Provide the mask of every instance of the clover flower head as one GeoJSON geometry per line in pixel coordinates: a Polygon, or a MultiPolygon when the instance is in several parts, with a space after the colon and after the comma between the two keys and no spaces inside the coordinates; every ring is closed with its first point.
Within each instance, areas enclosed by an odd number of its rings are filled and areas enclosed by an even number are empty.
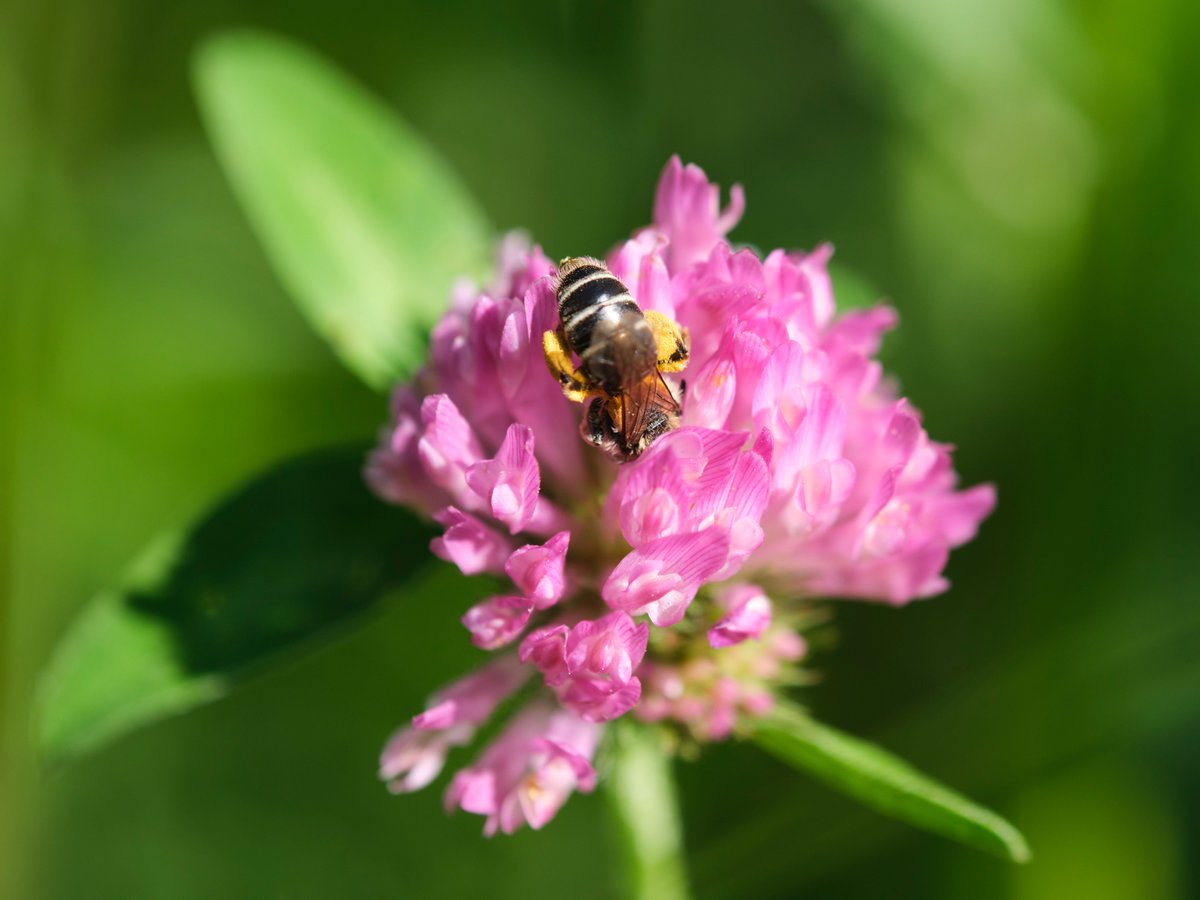
{"type": "Polygon", "coordinates": [[[725,241],[745,208],[737,186],[726,209],[700,168],[671,159],[654,198],[654,222],[614,249],[604,261],[644,310],[670,316],[690,333],[691,357],[684,378],[681,426],[659,438],[636,460],[619,464],[578,439],[581,406],[568,401],[543,360],[542,335],[558,326],[553,263],[537,248],[512,235],[503,241],[496,280],[481,290],[462,287],[433,333],[429,362],[413,381],[394,390],[390,423],[367,464],[366,479],[381,498],[416,508],[445,528],[431,549],[468,575],[488,574],[506,582],[500,593],[459,614],[474,644],[497,655],[493,662],[435,694],[430,708],[390,739],[381,759],[381,773],[394,791],[416,790],[436,778],[451,747],[467,744],[503,701],[523,690],[521,709],[472,765],[456,774],[446,795],[447,806],[486,816],[486,833],[546,824],[573,790],[590,790],[596,781],[592,760],[607,723],[628,714],[669,727],[692,745],[736,734],[740,722],[768,712],[778,691],[798,678],[814,598],[853,597],[900,604],[946,590],[943,571],[950,549],[969,540],[995,503],[990,485],[958,491],[948,445],[930,440],[915,409],[897,394],[874,357],[897,316],[888,306],[836,314],[826,245],[806,254],[776,250],[764,257],[725,241]]]}

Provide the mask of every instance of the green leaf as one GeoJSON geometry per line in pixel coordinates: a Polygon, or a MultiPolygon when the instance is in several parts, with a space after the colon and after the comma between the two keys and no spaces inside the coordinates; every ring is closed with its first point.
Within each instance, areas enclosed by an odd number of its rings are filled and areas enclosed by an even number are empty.
{"type": "Polygon", "coordinates": [[[411,515],[374,499],[361,481],[362,449],[324,452],[289,462],[257,479],[225,501],[188,534],[169,534],[154,542],[132,568],[121,588],[102,592],[85,609],[56,650],[40,686],[37,727],[42,754],[52,762],[74,756],[139,725],[218,698],[247,677],[336,634],[397,589],[414,581],[429,559],[429,529],[411,515]]]}
{"type": "Polygon", "coordinates": [[[1031,855],[1024,837],[1006,820],[925,776],[900,759],[878,747],[813,720],[794,706],[783,704],[756,725],[751,737],[758,745],[786,763],[851,796],[875,810],[917,826],[1017,862],[1027,862],[1031,855]]]}
{"type": "Polygon", "coordinates": [[[256,32],[233,32],[208,40],[195,58],[194,80],[202,114],[222,164],[276,271],[316,330],[331,343],[346,364],[372,386],[381,387],[410,374],[423,359],[426,334],[447,303],[453,280],[462,276],[483,277],[491,260],[491,229],[479,207],[446,162],[392,112],[313,53],[289,41],[256,32]]]}

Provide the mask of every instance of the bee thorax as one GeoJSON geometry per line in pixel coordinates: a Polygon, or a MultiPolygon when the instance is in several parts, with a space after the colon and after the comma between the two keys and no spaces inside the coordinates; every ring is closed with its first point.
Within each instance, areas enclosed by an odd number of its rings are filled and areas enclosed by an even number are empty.
{"type": "Polygon", "coordinates": [[[626,390],[645,379],[656,367],[656,347],[654,337],[649,325],[641,314],[623,312],[618,314],[598,316],[585,349],[580,354],[582,371],[596,384],[606,391],[614,393],[626,390]]]}

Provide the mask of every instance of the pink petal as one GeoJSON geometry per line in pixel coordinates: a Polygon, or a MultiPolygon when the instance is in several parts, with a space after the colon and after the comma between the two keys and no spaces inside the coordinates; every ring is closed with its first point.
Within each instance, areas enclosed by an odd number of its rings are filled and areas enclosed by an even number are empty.
{"type": "Polygon", "coordinates": [[[833,317],[835,309],[832,282],[828,273],[827,264],[833,253],[832,244],[822,244],[813,251],[799,259],[799,267],[808,282],[815,322],[818,327],[825,327],[833,317]]]}
{"type": "Polygon", "coordinates": [[[855,483],[855,470],[852,462],[847,459],[820,460],[805,468],[800,474],[800,480],[795,497],[797,506],[805,513],[810,522],[818,522],[831,516],[847,499],[855,483]]]}
{"type": "Polygon", "coordinates": [[[548,822],[574,790],[589,791],[595,787],[595,774],[591,764],[601,729],[566,710],[551,708],[543,704],[532,704],[517,715],[496,740],[487,747],[473,765],[457,774],[446,794],[446,806],[486,816],[485,834],[512,833],[524,823],[539,828],[548,822]]]}
{"type": "Polygon", "coordinates": [[[895,327],[898,321],[898,316],[894,309],[886,306],[878,306],[868,309],[847,311],[830,326],[825,342],[837,348],[839,353],[851,353],[862,356],[871,356],[879,351],[884,334],[895,327]]]}
{"type": "Polygon", "coordinates": [[[554,686],[564,683],[569,676],[565,656],[566,641],[569,631],[568,626],[559,624],[538,629],[526,636],[520,645],[519,656],[522,662],[530,663],[543,672],[546,684],[550,686],[554,686]]]}
{"type": "Polygon", "coordinates": [[[619,687],[603,686],[595,681],[571,681],[559,696],[563,704],[577,713],[587,722],[604,722],[620,717],[637,705],[641,695],[641,684],[639,679],[635,677],[619,687]]]}
{"type": "Polygon", "coordinates": [[[793,341],[789,341],[774,350],[765,364],[752,401],[752,410],[757,426],[769,428],[777,441],[790,437],[806,411],[799,395],[805,385],[805,354],[801,346],[793,341]]]}
{"type": "Polygon", "coordinates": [[[543,477],[556,483],[566,496],[576,496],[588,483],[584,466],[584,452],[589,449],[574,436],[580,417],[580,407],[566,400],[557,381],[548,372],[542,353],[542,334],[558,326],[557,301],[551,278],[542,278],[531,285],[524,294],[523,303],[528,338],[527,351],[531,359],[526,363],[524,378],[518,390],[507,398],[507,412],[510,419],[528,426],[534,434],[539,467],[543,477]]]}
{"type": "Polygon", "coordinates": [[[565,659],[571,677],[606,677],[619,686],[627,683],[644,656],[648,641],[648,626],[644,623],[637,625],[628,614],[622,611],[614,611],[597,620],[580,622],[570,630],[565,647],[565,659]]]}
{"type": "Polygon", "coordinates": [[[723,481],[706,484],[707,490],[697,493],[694,500],[694,511],[697,518],[702,520],[711,515],[727,509],[734,510],[738,518],[747,518],[757,522],[761,517],[766,507],[770,492],[770,473],[767,461],[759,448],[767,444],[757,442],[754,450],[737,454],[723,481]]]}
{"type": "Polygon", "coordinates": [[[935,506],[939,530],[947,541],[953,548],[973,539],[981,521],[991,513],[996,503],[996,491],[993,485],[986,484],[944,497],[935,506]]]}
{"type": "Polygon", "coordinates": [[[772,616],[772,608],[769,600],[759,587],[751,585],[744,585],[733,589],[726,597],[728,613],[709,629],[708,636],[710,645],[715,648],[722,648],[760,637],[770,624],[772,616]]]}
{"type": "Polygon", "coordinates": [[[689,492],[684,483],[684,473],[679,458],[670,450],[673,444],[672,435],[667,435],[637,465],[624,467],[614,494],[621,496],[620,519],[622,533],[631,545],[636,546],[678,531],[686,525],[686,509],[689,492]]]}
{"type": "Polygon", "coordinates": [[[452,744],[466,742],[459,735],[421,733],[409,727],[396,732],[389,740],[381,754],[379,769],[379,776],[388,782],[388,789],[393,793],[407,793],[421,789],[433,781],[442,770],[449,749],[452,744]]]}
{"type": "Polygon", "coordinates": [[[565,561],[571,533],[563,530],[542,545],[526,545],[514,551],[505,564],[505,571],[516,586],[530,601],[535,609],[546,609],[554,605],[561,599],[565,586],[565,561]]]}
{"type": "Polygon", "coordinates": [[[369,456],[364,475],[369,486],[380,497],[392,503],[411,505],[428,515],[450,502],[450,496],[429,480],[423,469],[418,448],[422,433],[421,402],[415,391],[407,385],[400,385],[393,392],[391,403],[392,424],[381,432],[379,444],[369,456]]]}
{"type": "Polygon", "coordinates": [[[695,375],[689,378],[684,420],[688,424],[720,429],[724,427],[734,404],[738,382],[733,349],[736,337],[732,329],[727,332],[716,352],[707,359],[695,375]]]}
{"type": "Polygon", "coordinates": [[[470,425],[447,394],[438,394],[425,398],[421,407],[421,417],[424,430],[417,446],[417,453],[428,480],[445,490],[458,503],[472,504],[473,500],[466,488],[466,470],[484,457],[479,442],[470,425]]]}
{"type": "Polygon", "coordinates": [[[608,259],[608,268],[629,290],[642,309],[659,311],[671,318],[675,318],[675,311],[671,296],[669,273],[663,255],[667,241],[663,235],[651,229],[646,229],[619,247],[608,259]]]}
{"type": "Polygon", "coordinates": [[[674,535],[655,541],[628,554],[613,570],[602,589],[602,596],[611,607],[636,614],[647,613],[655,625],[668,626],[680,621],[699,587],[705,579],[720,569],[728,555],[729,539],[723,529],[712,527],[695,534],[674,535]]]}
{"type": "Polygon", "coordinates": [[[501,323],[497,358],[499,382],[504,391],[505,397],[510,399],[516,396],[524,382],[527,366],[538,361],[531,352],[530,339],[524,310],[521,303],[512,301],[504,311],[501,323]]]}
{"type": "Polygon", "coordinates": [[[511,550],[507,540],[486,526],[476,518],[453,507],[448,507],[433,518],[447,528],[443,536],[432,541],[431,550],[438,557],[453,563],[467,576],[485,572],[500,572],[511,550]]]}
{"type": "Polygon", "coordinates": [[[494,458],[474,463],[466,473],[466,480],[471,489],[488,504],[491,514],[509,528],[510,533],[516,534],[527,525],[535,513],[540,489],[540,475],[534,452],[533,432],[525,425],[513,424],[508,427],[503,441],[494,458]]]}
{"type": "Polygon", "coordinates": [[[419,730],[441,730],[460,725],[479,726],[490,717],[496,706],[524,683],[529,675],[528,669],[512,656],[505,656],[438,690],[426,711],[413,719],[412,726],[419,730]]]}
{"type": "Polygon", "coordinates": [[[531,246],[528,235],[520,231],[510,231],[500,239],[497,249],[496,275],[487,292],[492,296],[509,298],[522,296],[531,284],[539,279],[552,275],[555,267],[538,246],[531,246]]]}
{"type": "Polygon", "coordinates": [[[492,650],[509,643],[521,633],[528,622],[533,610],[531,603],[525,597],[515,596],[491,597],[470,608],[462,618],[463,625],[471,632],[473,643],[482,649],[492,650]]]}
{"type": "Polygon", "coordinates": [[[418,790],[432,781],[441,771],[449,748],[470,743],[477,727],[489,718],[497,705],[527,679],[527,669],[511,657],[498,660],[440,690],[425,713],[415,717],[411,726],[398,730],[387,743],[380,756],[380,775],[389,782],[389,790],[396,793],[418,790]]]}
{"type": "Polygon", "coordinates": [[[716,244],[736,225],[744,209],[744,195],[740,186],[735,185],[731,192],[730,205],[723,213],[719,207],[719,188],[709,183],[702,169],[689,163],[685,168],[677,156],[673,156],[661,176],[656,193],[654,207],[655,227],[669,238],[668,263],[673,273],[706,258],[716,244]]]}

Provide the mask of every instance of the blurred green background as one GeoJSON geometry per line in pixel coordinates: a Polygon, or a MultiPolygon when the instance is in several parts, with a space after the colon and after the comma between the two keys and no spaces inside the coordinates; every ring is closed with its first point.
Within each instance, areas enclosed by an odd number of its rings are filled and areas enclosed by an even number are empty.
{"type": "Polygon", "coordinates": [[[935,437],[955,441],[964,480],[998,482],[1001,505],[976,542],[954,554],[949,595],[902,610],[849,602],[838,607],[839,648],[817,659],[825,681],[801,698],[826,720],[877,741],[1012,819],[1031,841],[1034,863],[1018,869],[860,809],[745,746],[720,746],[680,770],[692,877],[699,897],[1200,898],[1200,478],[1197,474],[1200,311],[1200,6],[1186,1],[843,0],[821,4],[530,3],[517,10],[460,2],[16,0],[0,7],[0,542],[3,746],[0,884],[14,898],[613,896],[615,847],[599,796],[575,798],[546,832],[483,841],[477,817],[443,817],[437,791],[392,799],[374,779],[375,756],[386,733],[471,659],[444,582],[415,591],[365,630],[215,705],[127,737],[62,772],[38,771],[27,729],[35,677],[72,614],[158,532],[184,523],[261,466],[304,449],[373,435],[386,404],[345,372],[289,304],[226,186],[202,131],[188,81],[189,56],[203,37],[231,25],[264,27],[309,43],[379,94],[451,159],[498,226],[527,228],[552,255],[601,252],[648,219],[655,177],[673,151],[748,191],[748,211],[734,238],[764,247],[836,243],[840,260],[898,306],[903,320],[885,355],[935,437]]]}

